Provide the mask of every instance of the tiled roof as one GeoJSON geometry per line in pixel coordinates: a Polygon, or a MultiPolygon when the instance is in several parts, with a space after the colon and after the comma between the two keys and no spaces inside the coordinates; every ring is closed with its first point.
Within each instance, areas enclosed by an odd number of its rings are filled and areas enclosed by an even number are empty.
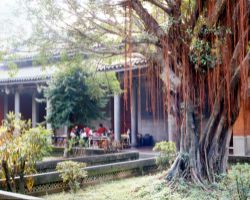
{"type": "MultiPolygon", "coordinates": [[[[130,70],[130,64],[128,60],[126,67],[125,68],[125,63],[121,64],[122,63],[118,64],[108,65],[104,65],[97,67],[97,71],[100,72],[106,72],[111,71],[118,72],[122,72],[126,70],[130,70]]],[[[132,70],[146,67],[147,65],[145,64],[147,64],[146,60],[142,59],[138,60],[139,59],[135,60],[132,60],[132,70]]]]}
{"type": "MultiPolygon", "coordinates": [[[[45,82],[49,80],[55,72],[57,70],[56,66],[45,67],[45,68],[41,66],[33,66],[33,65],[32,61],[26,60],[25,59],[25,63],[22,62],[18,64],[18,68],[16,72],[12,76],[10,75],[12,71],[10,71],[6,65],[0,64],[0,85],[12,84],[29,83],[45,82]]],[[[125,68],[125,64],[126,63],[122,64],[104,65],[97,68],[97,72],[107,72],[109,71],[122,72],[126,70],[130,70],[130,66],[129,60],[125,68]]],[[[139,59],[134,59],[130,62],[132,62],[132,70],[146,67],[147,62],[143,59],[137,60],[139,59]]]]}
{"type": "Polygon", "coordinates": [[[10,84],[27,83],[41,82],[45,82],[51,78],[56,69],[55,67],[46,67],[46,68],[39,66],[22,67],[18,68],[16,72],[13,72],[13,73],[12,77],[10,73],[11,71],[2,66],[0,68],[0,85],[10,84]]]}
{"type": "MultiPolygon", "coordinates": [[[[60,60],[61,59],[60,54],[56,54],[52,56],[48,61],[52,66],[47,67],[37,66],[39,65],[35,62],[37,57],[36,56],[32,57],[27,57],[14,60],[4,60],[4,61],[0,63],[0,85],[12,84],[27,83],[45,82],[50,79],[54,72],[57,70],[55,65],[53,66],[52,64],[60,60]],[[17,69],[16,74],[15,72],[13,76],[10,76],[11,72],[8,67],[8,63],[14,63],[17,65],[17,69]]],[[[72,57],[74,54],[74,52],[69,52],[69,57],[72,57]]],[[[83,58],[86,58],[86,54],[82,54],[83,58]]]]}

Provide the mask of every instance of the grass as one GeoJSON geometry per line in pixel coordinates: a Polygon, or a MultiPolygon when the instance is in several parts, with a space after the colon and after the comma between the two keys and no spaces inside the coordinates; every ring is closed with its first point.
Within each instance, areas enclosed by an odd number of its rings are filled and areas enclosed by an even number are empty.
{"type": "Polygon", "coordinates": [[[59,194],[49,195],[42,197],[49,200],[60,200],[64,199],[73,200],[132,200],[188,200],[198,199],[201,200],[224,199],[222,198],[218,198],[217,194],[210,194],[208,191],[207,193],[203,191],[198,188],[192,187],[192,190],[189,190],[185,185],[179,187],[177,192],[173,192],[167,187],[165,182],[163,178],[164,174],[160,172],[159,174],[140,177],[136,177],[120,180],[102,183],[97,185],[92,186],[88,186],[80,190],[75,194],[68,192],[63,192],[59,194]]]}
{"type": "Polygon", "coordinates": [[[44,199],[53,200],[60,200],[64,199],[75,200],[143,200],[250,200],[250,164],[244,163],[246,164],[237,164],[230,167],[227,174],[223,174],[216,176],[216,182],[206,185],[206,190],[201,189],[201,187],[193,183],[184,181],[183,179],[179,179],[171,190],[167,185],[164,179],[166,172],[162,172],[154,175],[150,175],[139,177],[134,177],[115,181],[105,182],[91,186],[81,187],[83,188],[76,193],[64,192],[58,194],[48,195],[44,197],[44,199]]]}

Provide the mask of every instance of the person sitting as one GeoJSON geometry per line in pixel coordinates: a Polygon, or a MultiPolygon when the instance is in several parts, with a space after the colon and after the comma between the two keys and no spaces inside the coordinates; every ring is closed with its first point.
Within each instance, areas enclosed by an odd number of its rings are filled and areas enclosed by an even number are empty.
{"type": "Polygon", "coordinates": [[[81,130],[80,134],[80,138],[84,140],[85,143],[89,141],[89,138],[92,134],[92,130],[90,128],[86,127],[82,130],[81,130]]]}
{"type": "Polygon", "coordinates": [[[107,132],[107,136],[112,142],[114,139],[114,133],[111,127],[107,132]]]}
{"type": "Polygon", "coordinates": [[[81,130],[79,126],[77,124],[74,129],[75,129],[75,135],[78,137],[80,137],[80,132],[81,130]]]}
{"type": "Polygon", "coordinates": [[[121,138],[122,148],[127,147],[130,145],[130,129],[128,129],[127,132],[126,132],[123,134],[121,134],[121,138]]]}
{"type": "Polygon", "coordinates": [[[70,133],[70,137],[72,138],[75,138],[76,136],[76,129],[74,128],[73,127],[70,133]]]}
{"type": "Polygon", "coordinates": [[[90,137],[88,136],[92,135],[92,131],[89,127],[85,127],[84,130],[85,134],[86,132],[86,137],[90,137]]]}
{"type": "Polygon", "coordinates": [[[97,131],[97,136],[102,136],[103,134],[107,132],[107,130],[103,125],[101,122],[99,125],[99,127],[97,131]]]}

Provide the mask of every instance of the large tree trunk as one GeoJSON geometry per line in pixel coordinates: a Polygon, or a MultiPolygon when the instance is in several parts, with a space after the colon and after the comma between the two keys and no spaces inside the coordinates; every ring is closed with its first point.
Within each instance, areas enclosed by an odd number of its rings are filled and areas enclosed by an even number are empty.
{"type": "Polygon", "coordinates": [[[191,103],[186,107],[185,116],[182,123],[181,134],[181,139],[180,150],[179,154],[171,168],[168,172],[167,176],[167,180],[172,181],[180,177],[190,180],[202,185],[202,184],[205,179],[211,182],[215,182],[215,175],[226,171],[227,148],[229,144],[229,139],[231,136],[231,126],[228,122],[226,115],[225,117],[224,107],[223,105],[214,109],[212,113],[207,121],[202,135],[199,135],[199,126],[196,121],[197,121],[195,114],[194,106],[191,103]]]}
{"type": "Polygon", "coordinates": [[[224,94],[226,91],[222,88],[215,101],[213,108],[208,118],[199,123],[201,119],[195,114],[195,107],[190,101],[185,107],[183,113],[185,113],[182,121],[180,143],[180,151],[178,156],[167,174],[166,179],[172,181],[180,177],[191,180],[201,185],[203,185],[204,180],[208,180],[211,183],[215,181],[215,176],[222,173],[226,172],[227,167],[228,151],[229,144],[232,133],[232,127],[239,113],[240,105],[239,101],[240,97],[240,93],[238,91],[240,88],[240,74],[241,66],[244,65],[250,68],[249,62],[250,58],[250,53],[249,51],[243,60],[234,72],[231,79],[229,88],[231,92],[230,97],[230,111],[224,94]],[[200,129],[202,129],[202,131],[199,135],[200,129]],[[201,123],[204,125],[200,128],[201,123]],[[229,111],[230,118],[228,115],[229,111]]]}

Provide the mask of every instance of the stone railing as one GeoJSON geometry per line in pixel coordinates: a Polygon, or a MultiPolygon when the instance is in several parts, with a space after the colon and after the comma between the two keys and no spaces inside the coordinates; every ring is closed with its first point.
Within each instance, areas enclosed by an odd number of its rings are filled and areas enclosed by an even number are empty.
{"type": "MultiPolygon", "coordinates": [[[[98,183],[104,181],[112,180],[117,179],[144,174],[153,171],[157,169],[155,162],[155,158],[145,158],[147,159],[142,159],[122,162],[92,166],[87,167],[82,170],[88,171],[88,176],[82,180],[81,184],[84,186],[86,185],[98,183]]],[[[34,183],[33,187],[31,191],[26,190],[26,194],[37,196],[39,196],[51,193],[59,192],[68,189],[68,185],[62,182],[58,172],[54,171],[55,172],[51,172],[39,174],[25,176],[26,180],[27,179],[33,178],[34,183]]],[[[5,180],[0,180],[0,185],[4,185],[3,184],[5,180]]],[[[18,184],[19,177],[17,177],[16,181],[18,184]]]]}
{"type": "Polygon", "coordinates": [[[109,154],[90,156],[79,157],[64,159],[59,159],[55,160],[38,162],[36,166],[36,169],[38,173],[40,173],[54,171],[56,170],[56,167],[57,163],[62,162],[67,160],[78,162],[83,162],[87,164],[87,166],[95,165],[100,164],[111,163],[124,161],[135,160],[139,158],[139,152],[126,152],[122,153],[119,153],[109,154]]]}
{"type": "Polygon", "coordinates": [[[8,200],[10,199],[14,200],[12,199],[23,200],[42,200],[41,198],[30,196],[16,193],[8,192],[0,190],[0,199],[8,200]]]}

